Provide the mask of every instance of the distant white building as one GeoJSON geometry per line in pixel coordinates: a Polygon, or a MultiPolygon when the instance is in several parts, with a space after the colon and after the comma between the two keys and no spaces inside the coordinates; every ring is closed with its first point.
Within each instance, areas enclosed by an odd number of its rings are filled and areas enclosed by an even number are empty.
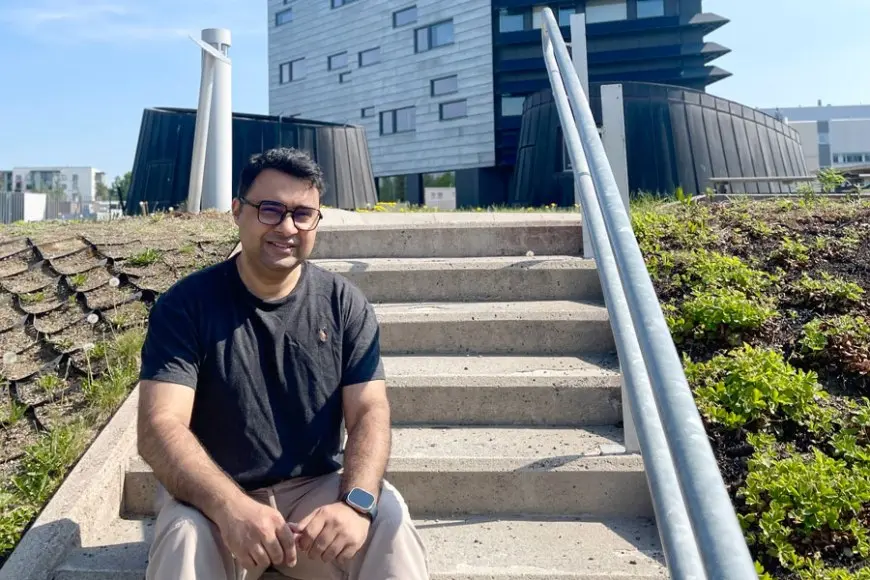
{"type": "Polygon", "coordinates": [[[807,170],[811,172],[827,167],[844,168],[870,166],[870,105],[842,106],[821,105],[821,101],[818,106],[785,108],[761,109],[766,113],[782,118],[800,133],[802,146],[807,165],[807,170]]]}
{"type": "Polygon", "coordinates": [[[101,183],[105,184],[106,177],[104,172],[92,167],[15,167],[10,170],[0,171],[0,191],[29,192],[46,192],[62,190],[68,200],[88,203],[96,199],[97,185],[101,183]]]}

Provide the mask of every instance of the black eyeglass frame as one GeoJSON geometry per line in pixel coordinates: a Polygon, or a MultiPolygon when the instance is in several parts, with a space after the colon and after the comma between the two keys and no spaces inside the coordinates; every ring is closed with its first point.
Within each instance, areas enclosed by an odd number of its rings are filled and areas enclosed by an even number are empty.
{"type": "Polygon", "coordinates": [[[257,209],[257,213],[258,221],[264,225],[273,226],[277,226],[284,222],[288,214],[290,215],[296,228],[302,231],[311,231],[316,229],[323,217],[322,212],[317,208],[313,208],[305,206],[299,206],[291,210],[287,206],[280,202],[268,200],[265,200],[258,203],[254,203],[243,197],[238,197],[241,203],[257,209]],[[268,204],[276,209],[280,207],[284,207],[284,212],[281,216],[280,220],[276,223],[268,223],[263,221],[260,208],[265,204],[268,204]],[[311,211],[316,212],[317,218],[312,227],[300,227],[295,218],[295,212],[300,210],[311,211]]]}

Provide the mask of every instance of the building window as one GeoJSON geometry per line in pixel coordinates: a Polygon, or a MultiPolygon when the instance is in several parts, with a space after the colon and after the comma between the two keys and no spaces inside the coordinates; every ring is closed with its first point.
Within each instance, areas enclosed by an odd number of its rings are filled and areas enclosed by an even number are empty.
{"type": "Polygon", "coordinates": [[[503,95],[501,99],[501,114],[503,117],[516,116],[521,116],[523,113],[523,108],[525,97],[521,96],[503,95]]]}
{"type": "Polygon", "coordinates": [[[328,57],[328,70],[335,70],[347,67],[348,65],[348,55],[346,51],[344,52],[335,54],[328,57]]]}
{"type": "Polygon", "coordinates": [[[280,75],[279,84],[284,84],[304,78],[304,70],[303,66],[304,62],[304,58],[282,63],[279,70],[280,75]]]}
{"type": "Polygon", "coordinates": [[[350,77],[351,71],[347,71],[347,72],[340,73],[339,78],[339,82],[342,84],[346,83],[350,81],[350,77]]]}
{"type": "Polygon", "coordinates": [[[587,0],[586,9],[586,19],[587,23],[593,23],[626,20],[628,16],[627,9],[627,0],[587,0]]]}
{"type": "Polygon", "coordinates": [[[415,50],[417,53],[426,51],[453,43],[454,38],[453,19],[416,29],[415,50]]]}
{"type": "Polygon", "coordinates": [[[360,67],[369,66],[380,62],[380,51],[379,47],[371,49],[359,52],[359,59],[358,59],[360,67]]]}
{"type": "Polygon", "coordinates": [[[822,145],[830,145],[830,134],[821,132],[818,135],[818,143],[822,145]]]}
{"type": "Polygon", "coordinates": [[[331,0],[331,4],[332,8],[338,8],[345,5],[355,2],[357,0],[331,0]]]}
{"type": "Polygon", "coordinates": [[[439,104],[439,115],[441,121],[462,118],[467,116],[467,101],[465,99],[439,104]]]}
{"type": "Polygon", "coordinates": [[[558,11],[558,22],[559,26],[570,26],[570,16],[576,13],[576,9],[572,7],[561,7],[558,11]]]}
{"type": "Polygon", "coordinates": [[[79,177],[77,174],[73,174],[72,177],[72,190],[76,192],[78,192],[79,188],[79,177]]]}
{"type": "Polygon", "coordinates": [[[499,32],[504,33],[521,31],[526,29],[525,19],[526,11],[525,9],[504,9],[504,8],[499,11],[499,32]]]}
{"type": "Polygon", "coordinates": [[[275,26],[277,27],[292,22],[293,16],[292,9],[286,9],[276,13],[275,18],[275,26]]]}
{"type": "Polygon", "coordinates": [[[458,91],[458,79],[457,74],[445,77],[438,78],[430,81],[430,94],[434,97],[454,93],[458,91]]]}
{"type": "Polygon", "coordinates": [[[642,18],[659,17],[665,15],[665,9],[664,0],[637,0],[637,17],[642,18]]]}
{"type": "Polygon", "coordinates": [[[411,132],[415,130],[415,107],[411,106],[389,111],[384,111],[380,113],[380,131],[381,135],[386,135],[407,132],[411,132]]]}
{"type": "Polygon", "coordinates": [[[361,117],[364,118],[369,118],[374,116],[375,114],[375,108],[373,107],[366,107],[361,109],[361,117]]]}
{"type": "Polygon", "coordinates": [[[403,26],[417,22],[417,6],[410,6],[410,7],[397,11],[393,13],[393,26],[394,28],[403,26]]]}

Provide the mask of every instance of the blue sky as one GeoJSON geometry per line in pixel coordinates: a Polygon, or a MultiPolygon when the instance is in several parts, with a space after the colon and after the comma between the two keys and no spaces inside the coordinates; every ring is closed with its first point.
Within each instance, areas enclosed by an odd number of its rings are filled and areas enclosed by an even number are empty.
{"type": "MultiPolygon", "coordinates": [[[[266,1],[260,0],[0,0],[0,168],[33,165],[94,165],[106,171],[110,178],[131,169],[143,109],[152,106],[196,107],[199,86],[200,50],[186,37],[208,27],[227,27],[233,31],[233,109],[240,112],[268,113],[266,1]]],[[[711,87],[709,92],[757,107],[812,105],[819,99],[832,104],[870,103],[870,77],[863,73],[870,48],[866,24],[870,19],[870,0],[705,0],[704,9],[729,18],[732,23],[707,37],[728,47],[734,52],[714,63],[735,75],[711,87]]]]}

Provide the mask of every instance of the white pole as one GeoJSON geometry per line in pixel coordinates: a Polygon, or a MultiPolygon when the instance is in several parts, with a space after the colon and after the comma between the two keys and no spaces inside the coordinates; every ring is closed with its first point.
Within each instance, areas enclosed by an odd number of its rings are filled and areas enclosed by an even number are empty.
{"type": "Polygon", "coordinates": [[[186,210],[191,213],[200,213],[206,156],[206,142],[208,135],[210,112],[212,99],[214,72],[214,58],[203,50],[202,55],[202,72],[191,165],[191,169],[186,210]]]}
{"type": "MultiPolygon", "coordinates": [[[[585,13],[575,13],[570,16],[571,50],[572,61],[576,70],[585,94],[591,100],[589,92],[588,63],[586,32],[586,20],[585,13]]],[[[582,233],[583,239],[583,252],[586,259],[594,258],[591,239],[589,231],[584,225],[582,233]]],[[[575,179],[575,200],[580,200],[580,192],[575,179]]]]}
{"type": "Polygon", "coordinates": [[[207,142],[207,151],[203,182],[202,208],[226,212],[230,211],[232,199],[232,73],[231,62],[227,57],[231,42],[231,32],[227,29],[203,29],[201,38],[225,58],[214,60],[213,90],[207,142]]]}
{"type": "Polygon", "coordinates": [[[611,167],[626,210],[630,211],[629,200],[629,184],[627,160],[624,98],[623,85],[619,84],[603,85],[601,89],[602,117],[604,132],[602,139],[605,151],[611,167]]]}

